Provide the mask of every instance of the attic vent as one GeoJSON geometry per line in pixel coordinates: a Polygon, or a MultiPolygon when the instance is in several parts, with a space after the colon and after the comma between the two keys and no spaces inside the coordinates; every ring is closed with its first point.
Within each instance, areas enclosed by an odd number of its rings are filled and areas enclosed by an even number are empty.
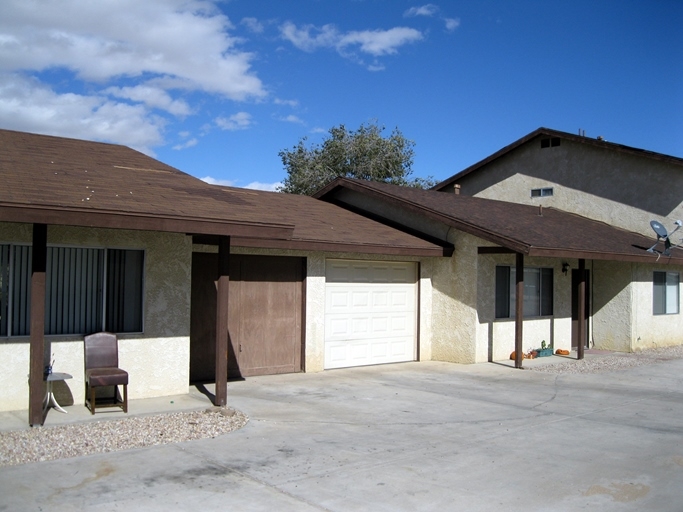
{"type": "Polygon", "coordinates": [[[532,198],[537,197],[544,197],[553,196],[553,188],[549,187],[551,188],[545,188],[531,189],[531,196],[532,198]]]}
{"type": "Polygon", "coordinates": [[[561,140],[559,137],[552,137],[554,138],[549,138],[541,139],[541,148],[555,147],[560,146],[561,140]]]}

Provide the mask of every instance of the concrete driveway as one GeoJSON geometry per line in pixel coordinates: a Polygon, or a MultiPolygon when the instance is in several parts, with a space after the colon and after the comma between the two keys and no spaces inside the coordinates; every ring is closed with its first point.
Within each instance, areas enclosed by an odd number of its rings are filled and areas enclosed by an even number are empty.
{"type": "Polygon", "coordinates": [[[219,438],[42,463],[0,468],[0,510],[111,510],[344,511],[459,510],[472,511],[683,510],[683,359],[609,373],[560,375],[510,369],[499,364],[463,365],[425,362],[258,378],[228,384],[229,403],[251,417],[247,427],[219,438]]]}

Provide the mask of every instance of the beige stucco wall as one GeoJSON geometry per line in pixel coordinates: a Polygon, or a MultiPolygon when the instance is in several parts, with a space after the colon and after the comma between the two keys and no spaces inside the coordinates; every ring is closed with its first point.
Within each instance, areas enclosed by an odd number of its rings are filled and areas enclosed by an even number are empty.
{"type": "Polygon", "coordinates": [[[633,271],[631,263],[599,261],[593,261],[591,267],[591,283],[590,290],[592,301],[591,307],[592,313],[591,335],[590,336],[592,347],[596,349],[630,352],[633,332],[632,319],[633,303],[631,282],[633,271]]]}
{"type": "Polygon", "coordinates": [[[679,314],[653,315],[653,271],[662,271],[675,272],[679,273],[679,279],[683,278],[683,266],[657,265],[633,264],[633,284],[632,299],[634,312],[633,319],[631,351],[634,351],[658,347],[679,345],[683,344],[683,313],[680,308],[683,303],[683,287],[679,282],[679,314]]]}
{"type": "Polygon", "coordinates": [[[561,146],[541,149],[539,139],[534,139],[465,177],[460,181],[462,194],[525,204],[553,207],[585,216],[652,237],[650,221],[657,218],[670,231],[675,227],[673,221],[683,218],[683,185],[681,177],[681,166],[663,161],[579,143],[563,139],[561,146]],[[531,198],[531,189],[553,187],[553,196],[531,198]]]}
{"type": "MultiPolygon", "coordinates": [[[[594,348],[599,349],[629,352],[646,349],[683,344],[683,314],[653,315],[653,271],[676,271],[683,278],[683,267],[663,264],[646,264],[593,261],[592,309],[593,315],[591,341],[594,348]]],[[[681,289],[679,285],[679,304],[681,304],[681,289]]]]}
{"type": "MultiPolygon", "coordinates": [[[[189,378],[189,342],[190,322],[191,238],[184,235],[132,230],[99,230],[84,228],[49,226],[48,231],[48,245],[57,245],[112,248],[140,249],[145,251],[144,314],[144,332],[139,334],[122,334],[119,339],[120,366],[129,372],[130,382],[128,387],[129,399],[152,397],[187,393],[189,378]]],[[[0,411],[28,409],[29,337],[0,338],[0,411]]],[[[55,356],[54,371],[70,373],[74,377],[57,388],[58,396],[64,405],[84,403],[83,336],[46,336],[46,357],[55,356]]],[[[30,244],[32,236],[31,225],[0,223],[0,243],[30,244]]]]}
{"type": "Polygon", "coordinates": [[[477,318],[476,303],[477,291],[476,287],[477,265],[476,248],[478,239],[464,233],[451,229],[448,234],[448,240],[455,248],[453,256],[435,261],[432,279],[433,296],[432,327],[432,360],[462,363],[476,363],[476,346],[477,318]]]}

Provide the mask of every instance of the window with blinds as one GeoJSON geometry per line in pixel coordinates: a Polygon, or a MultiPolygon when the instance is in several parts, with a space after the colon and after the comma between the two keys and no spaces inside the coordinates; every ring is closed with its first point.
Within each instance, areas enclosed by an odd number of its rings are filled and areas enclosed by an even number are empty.
{"type": "MultiPolygon", "coordinates": [[[[49,247],[47,253],[45,318],[45,334],[85,334],[105,330],[117,332],[142,332],[144,251],[137,250],[49,247]]],[[[30,311],[31,248],[26,246],[0,245],[0,336],[29,336],[30,311]]]]}
{"type": "MultiPolygon", "coordinates": [[[[528,268],[524,267],[524,284],[523,313],[524,317],[553,316],[553,268],[528,268]]],[[[516,268],[507,266],[496,266],[495,308],[495,318],[510,318],[514,315],[516,300],[516,268]]]]}

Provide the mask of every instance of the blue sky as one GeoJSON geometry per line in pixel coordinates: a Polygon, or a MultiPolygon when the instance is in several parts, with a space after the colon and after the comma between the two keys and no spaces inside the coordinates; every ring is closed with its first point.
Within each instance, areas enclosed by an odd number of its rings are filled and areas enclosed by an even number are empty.
{"type": "Polygon", "coordinates": [[[683,158],[683,3],[677,0],[527,1],[500,0],[420,2],[397,0],[97,0],[4,0],[0,20],[0,127],[129,145],[193,175],[223,184],[271,189],[286,176],[278,152],[293,147],[303,137],[319,143],[331,127],[344,123],[350,130],[375,119],[389,133],[396,127],[415,143],[414,176],[445,179],[541,126],[574,133],[583,128],[587,135],[683,158]]]}

